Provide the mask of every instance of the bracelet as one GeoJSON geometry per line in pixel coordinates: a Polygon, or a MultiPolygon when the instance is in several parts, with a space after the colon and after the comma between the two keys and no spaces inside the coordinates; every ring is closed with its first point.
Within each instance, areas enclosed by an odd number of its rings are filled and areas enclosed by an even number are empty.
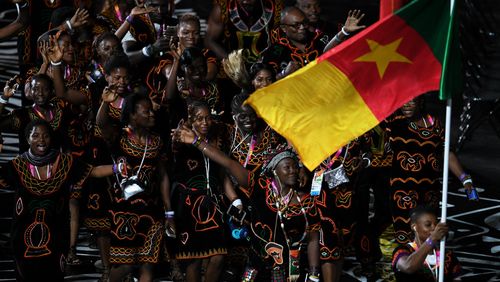
{"type": "Polygon", "coordinates": [[[319,282],[320,280],[320,274],[317,272],[310,272],[307,277],[308,280],[315,282],[319,282]]]}
{"type": "Polygon", "coordinates": [[[116,164],[113,164],[112,169],[113,174],[117,174],[118,172],[118,168],[116,164]]]}
{"type": "Polygon", "coordinates": [[[192,143],[192,145],[194,145],[198,142],[199,138],[198,135],[195,135],[195,137],[192,143]]]}
{"type": "Polygon", "coordinates": [[[51,65],[54,66],[58,66],[62,64],[62,61],[56,62],[50,61],[51,65]]]}
{"type": "Polygon", "coordinates": [[[469,179],[465,179],[462,183],[463,187],[464,186],[469,183],[472,185],[473,182],[471,178],[467,178],[469,179]]]}
{"type": "Polygon", "coordinates": [[[308,278],[308,280],[315,282],[319,282],[320,281],[319,276],[313,275],[309,275],[308,278]]]}
{"type": "Polygon", "coordinates": [[[342,27],[341,31],[345,36],[349,36],[351,34],[345,31],[345,27],[342,27]]]}
{"type": "Polygon", "coordinates": [[[21,5],[18,3],[16,3],[17,8],[19,9],[23,9],[27,7],[28,7],[29,3],[28,5],[28,2],[26,2],[22,5],[21,5]]]}
{"type": "Polygon", "coordinates": [[[147,57],[151,57],[153,52],[152,51],[152,46],[150,45],[147,46],[142,48],[142,54],[147,57]]]}
{"type": "Polygon", "coordinates": [[[367,162],[367,164],[365,165],[365,169],[366,168],[370,167],[371,163],[371,160],[367,157],[365,157],[361,158],[367,162]]]}
{"type": "Polygon", "coordinates": [[[339,43],[341,43],[343,40],[340,39],[337,34],[336,34],[333,39],[333,41],[335,41],[339,43]]]}
{"type": "Polygon", "coordinates": [[[7,104],[9,99],[4,99],[2,96],[4,95],[0,95],[0,104],[7,104]]]}
{"type": "Polygon", "coordinates": [[[175,214],[175,212],[173,211],[165,211],[165,218],[173,218],[175,214]]]}
{"type": "Polygon", "coordinates": [[[128,15],[126,18],[126,22],[129,22],[127,23],[132,24],[133,18],[133,16],[132,15],[128,15]]]}
{"type": "Polygon", "coordinates": [[[425,240],[425,244],[429,245],[430,247],[435,248],[436,245],[435,244],[432,240],[431,237],[429,237],[425,240]]]}
{"type": "Polygon", "coordinates": [[[200,138],[198,138],[194,141],[193,141],[192,145],[196,147],[197,148],[201,145],[202,141],[202,139],[200,138]]]}
{"type": "Polygon", "coordinates": [[[73,29],[69,20],[66,20],[66,23],[69,29],[69,30],[73,30],[73,29]]]}
{"type": "Polygon", "coordinates": [[[238,198],[236,199],[232,202],[232,205],[236,207],[238,206],[242,206],[242,202],[241,199],[238,198]]]}
{"type": "Polygon", "coordinates": [[[463,181],[469,178],[470,178],[472,177],[468,174],[464,172],[465,173],[463,173],[459,176],[459,180],[462,182],[465,182],[463,181]]]}

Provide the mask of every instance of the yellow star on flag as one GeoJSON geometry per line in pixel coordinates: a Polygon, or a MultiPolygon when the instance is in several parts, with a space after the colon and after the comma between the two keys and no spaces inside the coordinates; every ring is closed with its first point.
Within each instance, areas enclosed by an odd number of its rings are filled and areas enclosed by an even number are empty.
{"type": "Polygon", "coordinates": [[[412,63],[409,59],[397,52],[397,48],[398,48],[403,38],[400,38],[386,45],[383,45],[373,40],[368,39],[366,40],[368,44],[371,51],[361,56],[354,60],[354,62],[375,62],[381,79],[382,79],[386,70],[388,66],[391,62],[395,62],[412,63]]]}

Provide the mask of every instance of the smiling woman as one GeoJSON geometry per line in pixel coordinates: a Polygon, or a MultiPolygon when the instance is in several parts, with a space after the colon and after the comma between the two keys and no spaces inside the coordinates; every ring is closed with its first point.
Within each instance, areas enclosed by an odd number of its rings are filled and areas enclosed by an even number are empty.
{"type": "Polygon", "coordinates": [[[49,123],[43,120],[36,120],[27,125],[25,132],[29,145],[28,151],[10,161],[0,175],[0,188],[12,189],[16,192],[15,201],[15,211],[13,216],[12,243],[17,269],[17,277],[23,281],[35,281],[40,280],[63,281],[64,261],[64,256],[67,252],[69,231],[68,212],[69,192],[76,187],[82,187],[88,176],[99,177],[113,174],[111,166],[92,167],[75,159],[69,154],[61,153],[52,147],[53,132],[49,123]]]}

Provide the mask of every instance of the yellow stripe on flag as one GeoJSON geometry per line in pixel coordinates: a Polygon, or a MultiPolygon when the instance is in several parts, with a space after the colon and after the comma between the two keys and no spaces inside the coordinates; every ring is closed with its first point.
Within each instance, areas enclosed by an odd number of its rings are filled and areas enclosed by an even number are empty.
{"type": "Polygon", "coordinates": [[[266,122],[280,134],[292,142],[299,154],[304,165],[311,170],[315,168],[333,152],[353,139],[361,135],[375,126],[379,123],[347,76],[327,61],[318,62],[314,61],[305,67],[277,82],[252,94],[247,101],[266,122]]]}

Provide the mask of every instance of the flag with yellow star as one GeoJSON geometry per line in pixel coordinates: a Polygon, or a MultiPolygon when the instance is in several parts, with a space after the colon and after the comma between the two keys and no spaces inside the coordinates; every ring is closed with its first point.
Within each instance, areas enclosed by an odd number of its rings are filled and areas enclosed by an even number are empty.
{"type": "Polygon", "coordinates": [[[285,137],[294,145],[306,167],[313,169],[342,146],[371,129],[411,99],[426,92],[439,90],[444,59],[446,55],[448,35],[450,26],[450,4],[448,0],[415,0],[395,13],[379,21],[323,55],[303,68],[281,80],[252,94],[247,101],[272,128],[285,137]]]}

